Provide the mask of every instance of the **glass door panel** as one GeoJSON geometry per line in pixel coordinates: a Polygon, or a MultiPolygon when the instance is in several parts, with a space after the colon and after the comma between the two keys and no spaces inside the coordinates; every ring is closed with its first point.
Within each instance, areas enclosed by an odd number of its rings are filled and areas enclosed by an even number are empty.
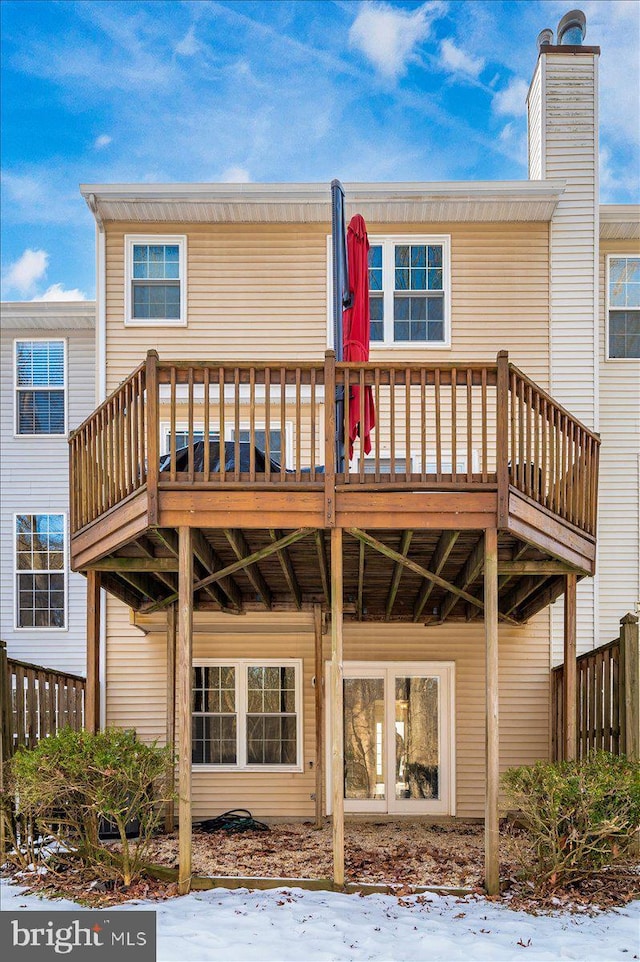
{"type": "Polygon", "coordinates": [[[395,676],[395,800],[436,800],[440,799],[439,777],[440,773],[439,718],[439,689],[437,677],[395,676]]]}
{"type": "Polygon", "coordinates": [[[385,683],[383,677],[346,677],[344,681],[344,764],[345,800],[375,801],[385,799],[385,772],[386,762],[385,739],[385,683]]]}

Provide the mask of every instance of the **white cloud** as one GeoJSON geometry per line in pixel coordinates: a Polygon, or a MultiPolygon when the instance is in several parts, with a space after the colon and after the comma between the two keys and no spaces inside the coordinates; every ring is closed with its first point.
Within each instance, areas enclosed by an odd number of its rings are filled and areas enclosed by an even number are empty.
{"type": "Polygon", "coordinates": [[[31,301],[83,301],[87,300],[86,294],[77,288],[73,289],[65,289],[62,284],[57,283],[48,287],[46,291],[41,295],[33,297],[31,301]]]}
{"type": "Polygon", "coordinates": [[[220,176],[221,183],[247,183],[251,182],[251,177],[249,172],[247,169],[240,166],[230,166],[225,169],[220,176]]]}
{"type": "Polygon", "coordinates": [[[179,55],[188,57],[197,54],[201,46],[195,35],[195,28],[193,24],[182,39],[175,45],[175,52],[179,55]]]}
{"type": "Polygon", "coordinates": [[[448,70],[454,73],[462,73],[477,78],[481,72],[484,66],[484,60],[480,57],[474,57],[457,47],[451,39],[447,38],[442,41],[440,49],[442,64],[448,70]]]}
{"type": "Polygon", "coordinates": [[[430,35],[432,22],[445,13],[448,5],[438,0],[430,0],[414,10],[410,11],[380,2],[367,2],[362,4],[349,32],[349,39],[352,46],[360,50],[381,74],[388,78],[395,79],[406,71],[408,63],[412,59],[416,46],[430,35]]]}
{"type": "Polygon", "coordinates": [[[5,287],[10,290],[15,290],[24,296],[32,292],[36,284],[46,273],[49,260],[49,254],[41,249],[36,250],[26,249],[18,259],[8,266],[4,278],[5,287]]]}
{"type": "Polygon", "coordinates": [[[498,115],[515,116],[519,116],[524,114],[526,109],[526,102],[529,86],[522,78],[513,77],[505,88],[495,93],[493,100],[493,109],[498,115]]]}
{"type": "Polygon", "coordinates": [[[107,134],[102,134],[95,138],[94,145],[95,149],[102,149],[109,146],[112,142],[112,137],[107,134]]]}

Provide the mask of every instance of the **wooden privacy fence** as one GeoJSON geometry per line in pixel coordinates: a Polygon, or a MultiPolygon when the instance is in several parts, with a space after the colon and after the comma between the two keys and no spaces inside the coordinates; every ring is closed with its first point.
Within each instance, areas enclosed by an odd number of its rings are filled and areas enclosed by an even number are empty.
{"type": "Polygon", "coordinates": [[[326,488],[339,485],[436,490],[497,488],[505,493],[509,486],[589,534],[595,534],[599,439],[500,353],[495,362],[453,363],[337,363],[332,351],[320,362],[244,362],[160,361],[154,351],[70,437],[71,527],[74,534],[146,486],[151,504],[160,489],[194,486],[326,488]],[[357,404],[360,421],[364,412],[364,388],[371,389],[377,413],[369,456],[356,441],[353,459],[344,466],[336,461],[336,434],[348,433],[350,405],[357,404]]]}
{"type": "Polygon", "coordinates": [[[34,747],[40,739],[55,733],[63,727],[71,727],[77,730],[83,728],[85,681],[83,677],[48,669],[28,663],[7,658],[5,642],[0,642],[0,677],[2,709],[0,713],[2,752],[3,759],[8,759],[19,746],[34,747]]]}
{"type": "MultiPolygon", "coordinates": [[[[577,758],[583,758],[591,751],[599,749],[640,760],[640,701],[639,688],[640,660],[638,630],[638,618],[630,613],[621,618],[619,637],[600,647],[577,657],[577,684],[576,701],[577,723],[577,758]]],[[[552,671],[552,751],[554,761],[562,760],[564,723],[563,700],[563,685],[564,665],[560,665],[552,671]]]]}

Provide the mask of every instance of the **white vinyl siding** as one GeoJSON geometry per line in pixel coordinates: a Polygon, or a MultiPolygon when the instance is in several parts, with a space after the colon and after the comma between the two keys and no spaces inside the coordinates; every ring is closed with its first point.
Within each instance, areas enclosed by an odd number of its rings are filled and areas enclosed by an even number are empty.
{"type": "Polygon", "coordinates": [[[15,435],[20,436],[64,436],[66,432],[66,344],[64,339],[48,340],[35,338],[30,340],[15,340],[15,435]]]}
{"type": "MultiPolygon", "coordinates": [[[[2,389],[0,436],[0,482],[3,490],[0,515],[0,634],[7,643],[9,656],[21,660],[79,674],[85,673],[86,627],[86,579],[78,573],[67,571],[67,631],[23,628],[16,630],[15,567],[15,514],[69,514],[68,483],[69,458],[67,437],[47,435],[14,437],[15,409],[14,393],[15,341],[52,340],[65,339],[67,351],[67,403],[68,427],[74,429],[95,408],[95,334],[91,317],[93,305],[86,305],[87,320],[85,328],[64,327],[64,307],[60,307],[60,325],[51,330],[50,303],[42,302],[49,327],[37,326],[40,305],[33,304],[34,327],[21,323],[19,329],[7,315],[4,306],[0,358],[0,382],[2,389]]],[[[77,317],[78,305],[74,304],[72,317],[77,317]]]]}

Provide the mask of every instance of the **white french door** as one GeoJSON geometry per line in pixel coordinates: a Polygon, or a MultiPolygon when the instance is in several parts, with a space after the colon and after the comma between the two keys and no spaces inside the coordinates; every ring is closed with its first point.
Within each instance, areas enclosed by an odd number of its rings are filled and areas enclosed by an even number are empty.
{"type": "MultiPolygon", "coordinates": [[[[384,812],[392,814],[454,814],[454,663],[397,663],[344,662],[344,795],[346,812],[384,812]]],[[[327,764],[328,812],[331,798],[331,765],[327,764]]]]}

